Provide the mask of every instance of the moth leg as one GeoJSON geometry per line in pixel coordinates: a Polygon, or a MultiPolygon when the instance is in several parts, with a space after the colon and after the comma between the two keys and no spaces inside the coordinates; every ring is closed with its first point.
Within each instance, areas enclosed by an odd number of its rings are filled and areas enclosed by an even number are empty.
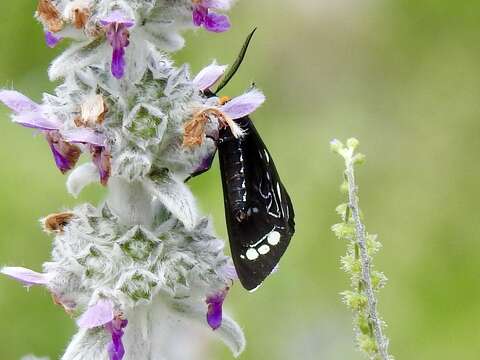
{"type": "Polygon", "coordinates": [[[233,140],[237,140],[236,139],[232,134],[231,136],[227,136],[221,137],[216,141],[217,145],[220,144],[222,144],[233,140]]]}
{"type": "Polygon", "coordinates": [[[237,210],[234,215],[235,218],[238,223],[242,223],[244,221],[248,218],[248,212],[247,212],[243,209],[239,209],[241,210],[237,210]]]}
{"type": "MultiPolygon", "coordinates": [[[[212,153],[207,156],[203,159],[202,160],[200,164],[194,171],[185,181],[185,183],[189,181],[191,179],[208,171],[211,167],[213,163],[215,156],[217,152],[217,146],[215,146],[215,148],[212,153]]],[[[212,137],[208,136],[206,136],[215,142],[216,145],[217,141],[217,140],[212,137]]]]}
{"type": "Polygon", "coordinates": [[[248,220],[250,217],[259,212],[259,210],[257,207],[253,206],[254,207],[250,206],[249,207],[240,209],[236,211],[234,215],[236,220],[240,223],[241,223],[248,220]]]}

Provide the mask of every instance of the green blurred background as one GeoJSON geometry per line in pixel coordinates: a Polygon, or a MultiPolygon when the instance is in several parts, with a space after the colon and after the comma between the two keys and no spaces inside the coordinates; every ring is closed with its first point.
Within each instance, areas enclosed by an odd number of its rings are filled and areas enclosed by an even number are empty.
{"type": "MultiPolygon", "coordinates": [[[[378,233],[385,247],[375,261],[390,279],[380,296],[380,311],[387,322],[392,352],[399,359],[477,359],[480,353],[479,256],[480,246],[479,195],[480,111],[480,2],[440,0],[279,0],[241,1],[231,12],[234,28],[226,34],[216,35],[198,31],[188,36],[187,47],[175,56],[178,63],[189,61],[195,72],[215,58],[221,63],[231,63],[247,33],[256,25],[259,29],[247,60],[228,92],[238,94],[254,80],[267,94],[268,101],[255,116],[256,124],[268,145],[296,206],[297,233],[277,273],[254,295],[235,286],[228,300],[228,307],[245,329],[249,347],[240,359],[300,359],[355,360],[363,357],[353,349],[351,315],[340,301],[339,293],[349,286],[346,275],[339,270],[339,258],[345,251],[345,244],[335,239],[328,228],[337,221],[334,209],[344,199],[338,190],[342,177],[342,161],[328,150],[331,138],[358,137],[368,162],[359,169],[360,197],[369,232],[378,233]]],[[[24,266],[38,270],[49,255],[51,240],[40,231],[38,218],[84,201],[99,202],[104,190],[92,185],[77,201],[67,195],[64,184],[65,178],[56,170],[45,140],[11,123],[4,108],[0,113],[0,264],[24,266]]],[[[73,321],[54,305],[46,291],[34,288],[27,293],[20,285],[6,278],[0,280],[0,360],[17,359],[28,352],[57,359],[75,330],[73,321]]],[[[40,26],[31,18],[37,2],[33,0],[0,1],[0,86],[17,89],[39,101],[42,91],[51,91],[55,85],[48,82],[45,69],[62,48],[51,50],[45,47],[40,26]]],[[[213,213],[218,233],[225,237],[221,185],[217,168],[190,183],[205,213],[213,213]]],[[[231,354],[221,345],[216,343],[217,359],[231,359],[231,354]]]]}

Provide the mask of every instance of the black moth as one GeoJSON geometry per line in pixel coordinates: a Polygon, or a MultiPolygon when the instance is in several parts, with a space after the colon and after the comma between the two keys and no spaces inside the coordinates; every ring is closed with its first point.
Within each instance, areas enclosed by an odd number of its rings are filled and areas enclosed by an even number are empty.
{"type": "MultiPolygon", "coordinates": [[[[219,156],[225,208],[225,214],[229,240],[233,260],[240,281],[246,290],[255,290],[276,267],[287,248],[294,233],[294,212],[291,200],[281,181],[271,156],[249,117],[235,120],[244,132],[244,136],[238,138],[234,137],[229,127],[222,127],[216,140],[219,156]]],[[[218,88],[216,94],[229,81],[240,65],[252,36],[252,31],[246,42],[235,65],[218,88]]],[[[195,176],[209,169],[213,159],[213,155],[203,170],[191,175],[195,176]]],[[[215,96],[215,94],[207,91],[204,96],[215,96]]]]}

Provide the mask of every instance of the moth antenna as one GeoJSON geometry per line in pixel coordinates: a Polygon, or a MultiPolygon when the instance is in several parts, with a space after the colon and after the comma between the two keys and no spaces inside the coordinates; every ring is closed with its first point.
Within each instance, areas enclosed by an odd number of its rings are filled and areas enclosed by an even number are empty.
{"type": "Polygon", "coordinates": [[[236,73],[242,64],[251,41],[257,29],[258,28],[254,28],[254,29],[247,37],[234,63],[222,80],[218,86],[214,94],[216,94],[222,90],[230,81],[236,73]]]}

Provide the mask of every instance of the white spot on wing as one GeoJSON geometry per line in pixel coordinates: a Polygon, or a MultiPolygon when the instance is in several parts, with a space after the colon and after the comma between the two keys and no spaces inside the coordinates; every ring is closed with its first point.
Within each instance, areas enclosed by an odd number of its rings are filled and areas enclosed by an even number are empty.
{"type": "Polygon", "coordinates": [[[246,251],[246,256],[248,260],[256,260],[259,256],[259,254],[256,249],[251,248],[246,251]]]}
{"type": "Polygon", "coordinates": [[[266,245],[263,245],[258,248],[258,252],[262,255],[263,255],[267,254],[270,250],[270,246],[266,245]]]}
{"type": "Polygon", "coordinates": [[[268,239],[267,240],[269,244],[273,246],[277,245],[280,241],[281,237],[281,234],[275,230],[268,235],[268,239]]]}
{"type": "Polygon", "coordinates": [[[270,161],[270,158],[268,153],[266,149],[264,149],[265,158],[267,163],[271,162],[270,161]]]}

